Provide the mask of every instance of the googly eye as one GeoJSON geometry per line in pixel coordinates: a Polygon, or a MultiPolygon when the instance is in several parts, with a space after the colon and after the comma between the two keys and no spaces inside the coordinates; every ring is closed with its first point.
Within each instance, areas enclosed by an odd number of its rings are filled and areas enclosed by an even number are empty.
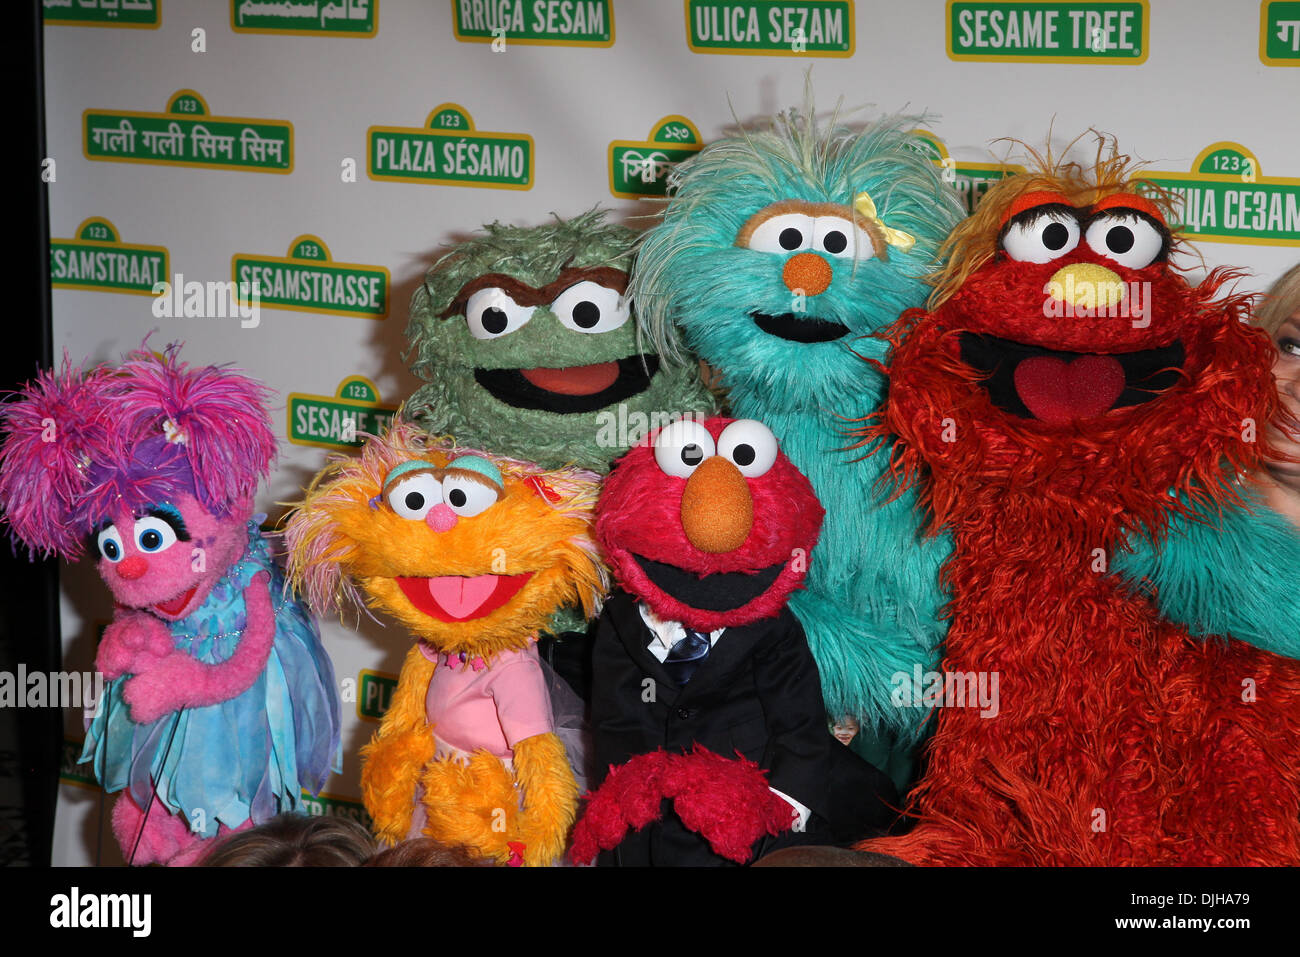
{"type": "Polygon", "coordinates": [[[1088,225],[1084,239],[1092,250],[1128,268],[1139,269],[1149,265],[1160,257],[1166,246],[1166,236],[1146,218],[1136,211],[1121,210],[1099,213],[1088,225]]]}
{"type": "Polygon", "coordinates": [[[812,216],[796,213],[787,213],[769,217],[757,225],[749,235],[745,245],[755,251],[784,254],[812,248],[815,232],[815,222],[812,216]]]}
{"type": "Polygon", "coordinates": [[[762,423],[756,420],[746,419],[733,422],[724,428],[717,441],[718,454],[730,460],[746,478],[754,478],[765,474],[775,462],[778,452],[778,443],[773,433],[762,423]]]}
{"type": "Polygon", "coordinates": [[[161,518],[154,516],[147,516],[136,520],[134,527],[134,537],[135,543],[139,550],[146,553],[157,553],[165,550],[177,541],[177,536],[173,527],[161,518]]]}
{"type": "Polygon", "coordinates": [[[467,300],[465,313],[469,331],[474,338],[481,340],[495,339],[515,331],[527,323],[532,317],[535,308],[520,306],[502,289],[494,287],[477,290],[467,300]]]}
{"type": "Polygon", "coordinates": [[[812,248],[838,258],[850,258],[867,259],[874,257],[874,246],[868,232],[846,218],[833,216],[818,216],[815,221],[812,248]]]}
{"type": "Polygon", "coordinates": [[[124,557],[124,550],[120,533],[115,525],[110,525],[100,530],[97,536],[96,544],[101,555],[110,562],[117,563],[124,557]]]}
{"type": "Polygon", "coordinates": [[[386,500],[395,513],[406,519],[415,520],[423,520],[431,508],[443,501],[442,483],[430,472],[416,472],[400,480],[385,493],[386,500]]]}
{"type": "Polygon", "coordinates": [[[1002,247],[1012,260],[1042,264],[1050,262],[1072,251],[1079,243],[1081,230],[1077,219],[1072,210],[1062,207],[1045,206],[1027,210],[1011,220],[1002,238],[1002,247]]]}
{"type": "Polygon", "coordinates": [[[685,419],[670,424],[659,432],[655,441],[655,459],[661,471],[668,475],[683,478],[689,477],[702,462],[716,453],[715,441],[702,424],[693,420],[685,419]]]}
{"type": "Polygon", "coordinates": [[[448,475],[442,481],[443,500],[453,512],[462,517],[470,517],[480,514],[493,505],[498,499],[498,492],[489,485],[464,476],[448,475]]]}
{"type": "Polygon", "coordinates": [[[591,281],[583,281],[567,288],[552,302],[551,309],[565,328],[582,333],[601,333],[614,330],[626,323],[630,315],[629,303],[625,296],[616,290],[591,281]]]}

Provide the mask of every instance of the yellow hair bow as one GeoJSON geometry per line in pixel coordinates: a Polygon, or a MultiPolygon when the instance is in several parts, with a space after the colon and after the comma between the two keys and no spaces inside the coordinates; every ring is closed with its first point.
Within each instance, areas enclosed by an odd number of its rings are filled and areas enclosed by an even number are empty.
{"type": "Polygon", "coordinates": [[[915,237],[909,233],[889,227],[879,217],[875,203],[866,191],[860,191],[854,199],[854,208],[860,215],[879,229],[889,245],[897,247],[901,252],[908,252],[915,243],[915,237]]]}

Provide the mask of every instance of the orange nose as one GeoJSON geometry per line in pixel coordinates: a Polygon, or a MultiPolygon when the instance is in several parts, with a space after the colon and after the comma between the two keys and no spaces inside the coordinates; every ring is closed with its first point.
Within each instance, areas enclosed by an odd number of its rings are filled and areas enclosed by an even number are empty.
{"type": "Polygon", "coordinates": [[[701,551],[718,554],[734,550],[744,543],[753,524],[753,505],[746,480],[732,463],[722,456],[715,456],[702,463],[688,479],[682,498],[681,511],[682,525],[688,540],[701,551]]]}
{"type": "Polygon", "coordinates": [[[134,580],[143,576],[149,568],[147,560],[139,556],[132,556],[122,560],[117,566],[116,570],[121,579],[134,580]]]}
{"type": "Polygon", "coordinates": [[[818,295],[828,288],[832,279],[832,269],[824,258],[816,253],[802,252],[790,258],[783,267],[782,278],[784,283],[793,292],[800,292],[808,296],[818,295]]]}

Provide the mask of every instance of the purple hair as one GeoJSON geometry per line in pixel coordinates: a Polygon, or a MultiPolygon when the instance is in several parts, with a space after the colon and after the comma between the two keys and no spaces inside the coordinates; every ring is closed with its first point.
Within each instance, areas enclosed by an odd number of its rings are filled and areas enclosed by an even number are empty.
{"type": "Polygon", "coordinates": [[[179,345],[173,343],[160,357],[143,348],[129,354],[118,369],[99,367],[88,370],[71,368],[66,355],[60,373],[41,371],[0,414],[6,439],[0,454],[0,505],[15,537],[36,554],[57,553],[70,560],[81,556],[87,534],[116,507],[139,508],[188,492],[213,514],[224,517],[234,504],[250,498],[275,459],[276,445],[266,408],[270,392],[265,386],[239,373],[212,366],[193,369],[179,360],[179,345]]]}

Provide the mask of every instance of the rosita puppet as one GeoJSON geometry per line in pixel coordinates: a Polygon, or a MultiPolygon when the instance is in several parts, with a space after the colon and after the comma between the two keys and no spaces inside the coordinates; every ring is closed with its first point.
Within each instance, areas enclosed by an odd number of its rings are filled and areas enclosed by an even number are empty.
{"type": "Polygon", "coordinates": [[[88,541],[118,606],[97,650],[96,667],[110,682],[89,727],[83,754],[107,792],[123,791],[112,812],[113,830],[129,862],[189,864],[208,848],[210,839],[298,807],[304,786],[317,794],[338,758],[339,707],[332,667],[305,607],[289,593],[253,514],[253,495],[276,455],[263,386],[244,376],[217,367],[189,368],[173,346],[160,356],[141,349],[119,366],[42,373],[4,411],[5,446],[0,459],[0,496],[13,536],[34,551],[76,559],[88,541]]]}
{"type": "Polygon", "coordinates": [[[759,421],[714,418],[704,422],[686,418],[667,427],[620,459],[606,481],[598,509],[597,535],[621,587],[608,600],[595,632],[592,716],[598,785],[575,832],[573,856],[581,862],[600,854],[602,864],[671,866],[740,863],[788,844],[829,842],[862,833],[891,816],[877,797],[893,802],[889,780],[836,741],[827,729],[818,672],[800,624],[786,607],[786,599],[802,584],[824,515],[810,484],[779,449],[774,435],[759,421]]]}
{"type": "Polygon", "coordinates": [[[928,312],[910,312],[892,331],[889,393],[876,436],[895,435],[893,470],[921,490],[936,527],[951,530],[956,550],[946,569],[953,601],[943,672],[997,679],[999,705],[990,711],[948,698],[936,710],[927,771],[914,793],[915,830],[865,845],[919,864],[1300,864],[1300,664],[1262,648],[1293,651],[1298,637],[1293,571],[1300,566],[1300,543],[1277,516],[1243,510],[1257,503],[1249,477],[1267,454],[1265,426],[1278,411],[1267,338],[1241,322],[1247,303],[1224,290],[1234,273],[1215,269],[1195,288],[1169,262],[1176,249],[1164,203],[1140,192],[1126,161],[1102,141],[1091,167],[1039,160],[1042,171],[1013,177],[990,189],[975,215],[958,229],[928,312]],[[1129,541],[1160,574],[1138,580],[1103,574],[1129,541]]]}
{"type": "Polygon", "coordinates": [[[317,609],[363,602],[390,615],[415,637],[379,732],[363,751],[362,792],[378,836],[388,844],[421,835],[472,849],[506,864],[545,865],[562,854],[577,806],[577,786],[564,745],[555,732],[547,682],[534,639],[556,608],[569,603],[594,616],[607,581],[589,530],[598,485],[595,474],[575,469],[547,471],[533,464],[455,447],[400,421],[384,435],[368,440],[358,457],[335,462],[322,471],[288,524],[291,573],[317,609]]]}

